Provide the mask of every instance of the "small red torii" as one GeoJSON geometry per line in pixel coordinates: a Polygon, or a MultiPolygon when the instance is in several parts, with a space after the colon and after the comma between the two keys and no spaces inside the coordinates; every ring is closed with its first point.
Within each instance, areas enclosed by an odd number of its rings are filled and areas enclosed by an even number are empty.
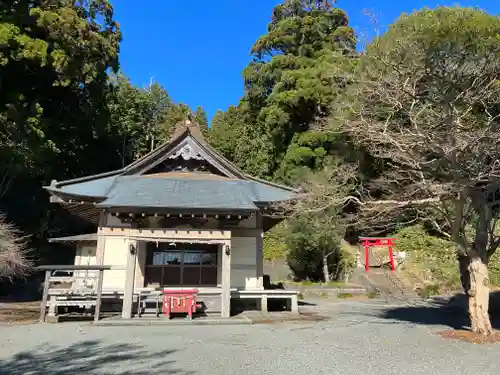
{"type": "Polygon", "coordinates": [[[391,271],[395,271],[395,266],[393,252],[393,247],[395,244],[396,238],[371,237],[358,237],[363,246],[365,250],[365,269],[368,273],[369,265],[369,248],[373,246],[387,246],[389,251],[391,271]]]}

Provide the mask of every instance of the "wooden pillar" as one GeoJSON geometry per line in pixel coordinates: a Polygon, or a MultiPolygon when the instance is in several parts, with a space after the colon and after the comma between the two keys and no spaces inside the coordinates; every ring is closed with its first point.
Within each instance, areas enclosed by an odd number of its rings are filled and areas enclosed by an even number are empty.
{"type": "Polygon", "coordinates": [[[124,290],[124,294],[122,310],[122,319],[131,319],[132,317],[133,298],[135,279],[135,273],[137,258],[137,241],[130,241],[128,238],[125,242],[125,250],[127,255],[125,281],[124,290]]]}
{"type": "Polygon", "coordinates": [[[55,317],[57,314],[57,298],[55,295],[51,295],[49,299],[49,303],[48,316],[51,317],[55,317]]]}
{"type": "MultiPolygon", "coordinates": [[[[256,271],[257,285],[259,285],[261,290],[264,290],[263,277],[264,274],[263,269],[263,238],[264,234],[263,229],[263,218],[261,213],[259,212],[256,217],[256,227],[257,231],[256,238],[256,271]]],[[[257,299],[256,304],[256,309],[267,313],[267,296],[263,296],[261,299],[257,299]]]]}
{"type": "Polygon", "coordinates": [[[222,286],[221,299],[221,317],[226,318],[230,318],[231,298],[231,250],[230,241],[221,246],[222,256],[222,261],[221,282],[222,286]]]}
{"type": "Polygon", "coordinates": [[[102,209],[100,216],[97,239],[96,248],[96,264],[99,265],[103,265],[104,259],[105,244],[106,238],[105,236],[99,235],[99,229],[107,225],[107,213],[103,210],[102,209]]]}
{"type": "Polygon", "coordinates": [[[140,288],[144,287],[145,279],[145,271],[147,251],[146,246],[146,242],[142,241],[137,241],[137,261],[135,273],[135,288],[140,288]]]}
{"type": "MultiPolygon", "coordinates": [[[[258,232],[256,236],[256,276],[259,281],[263,283],[263,278],[264,273],[263,268],[263,238],[264,234],[263,229],[263,221],[262,214],[258,212],[257,216],[256,227],[258,232]]],[[[263,284],[262,285],[261,285],[264,290],[263,284]]]]}
{"type": "Polygon", "coordinates": [[[292,313],[297,314],[299,313],[298,306],[298,294],[296,294],[291,297],[290,305],[292,313]]]}
{"type": "Polygon", "coordinates": [[[94,317],[94,321],[96,322],[100,319],[100,315],[102,296],[103,280],[104,274],[104,270],[98,270],[98,274],[96,292],[96,304],[94,317]]]}
{"type": "Polygon", "coordinates": [[[257,308],[263,312],[268,312],[268,299],[267,294],[264,293],[259,301],[260,302],[260,306],[257,308]]]}
{"type": "Polygon", "coordinates": [[[41,305],[40,310],[40,321],[41,323],[45,322],[46,310],[48,300],[48,296],[50,283],[51,271],[46,269],[45,274],[44,287],[41,305]]]}

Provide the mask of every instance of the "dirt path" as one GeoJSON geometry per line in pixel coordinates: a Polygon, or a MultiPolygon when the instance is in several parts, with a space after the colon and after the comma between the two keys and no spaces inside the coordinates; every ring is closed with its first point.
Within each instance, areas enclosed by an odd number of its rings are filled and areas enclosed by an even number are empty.
{"type": "Polygon", "coordinates": [[[38,322],[40,313],[40,304],[39,300],[34,302],[0,302],[0,325],[23,324],[30,324],[38,322]]]}

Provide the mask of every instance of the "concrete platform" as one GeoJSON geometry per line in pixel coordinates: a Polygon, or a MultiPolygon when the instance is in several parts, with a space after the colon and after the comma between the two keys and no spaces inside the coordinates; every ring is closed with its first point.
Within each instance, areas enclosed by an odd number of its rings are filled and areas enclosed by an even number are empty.
{"type": "Polygon", "coordinates": [[[200,317],[190,320],[183,318],[177,318],[169,319],[165,317],[135,317],[131,319],[124,319],[119,316],[115,317],[107,318],[91,323],[96,326],[171,326],[204,325],[232,325],[253,324],[252,320],[243,316],[238,316],[229,318],[211,317],[200,317]]]}
{"type": "Polygon", "coordinates": [[[121,316],[116,316],[102,319],[97,322],[91,322],[96,326],[181,326],[204,325],[243,325],[279,323],[297,321],[321,321],[329,318],[326,316],[317,314],[316,312],[304,311],[298,314],[287,312],[271,312],[265,313],[258,311],[246,311],[230,318],[223,318],[214,316],[210,317],[200,317],[189,320],[181,317],[170,319],[162,316],[158,317],[135,317],[131,319],[122,319],[121,316]]]}

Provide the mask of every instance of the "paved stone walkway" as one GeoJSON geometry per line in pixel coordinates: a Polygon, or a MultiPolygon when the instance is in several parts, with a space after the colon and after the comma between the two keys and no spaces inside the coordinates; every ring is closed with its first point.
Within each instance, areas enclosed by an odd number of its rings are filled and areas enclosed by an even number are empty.
{"type": "Polygon", "coordinates": [[[270,374],[319,375],[323,374],[356,375],[418,375],[497,374],[500,345],[478,346],[462,342],[445,340],[433,332],[447,328],[444,313],[433,308],[392,306],[370,301],[350,301],[331,303],[324,301],[318,308],[310,307],[330,316],[330,320],[318,322],[292,322],[276,324],[230,326],[116,327],[98,327],[85,323],[71,323],[22,326],[0,326],[0,375],[81,374],[212,374],[225,375],[270,374]]]}

